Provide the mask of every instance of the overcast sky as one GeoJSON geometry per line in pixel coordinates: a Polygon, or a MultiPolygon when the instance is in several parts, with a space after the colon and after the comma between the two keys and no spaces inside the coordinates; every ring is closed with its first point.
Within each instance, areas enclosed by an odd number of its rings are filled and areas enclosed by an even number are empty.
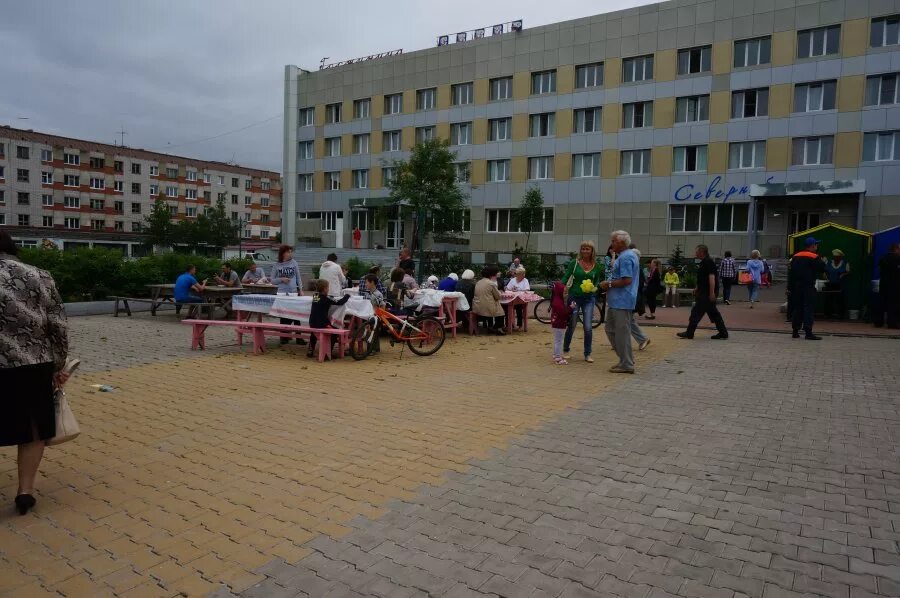
{"type": "Polygon", "coordinates": [[[125,127],[125,145],[282,171],[283,66],[288,63],[315,70],[324,55],[332,62],[399,48],[407,52],[434,46],[437,35],[474,29],[522,17],[525,28],[649,3],[645,0],[456,0],[436,3],[419,0],[355,1],[257,0],[0,0],[0,124],[110,143],[120,139],[118,131],[125,127]],[[202,140],[244,127],[248,127],[206,142],[202,140]]]}

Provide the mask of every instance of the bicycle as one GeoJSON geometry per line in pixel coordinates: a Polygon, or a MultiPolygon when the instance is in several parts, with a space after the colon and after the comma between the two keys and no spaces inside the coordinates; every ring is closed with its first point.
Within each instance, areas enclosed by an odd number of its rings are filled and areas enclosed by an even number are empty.
{"type": "Polygon", "coordinates": [[[373,350],[377,342],[381,326],[385,327],[391,336],[391,346],[396,342],[405,342],[411,351],[417,355],[424,356],[434,355],[442,346],[445,339],[445,330],[443,324],[438,318],[431,316],[425,316],[403,319],[378,306],[375,310],[375,317],[371,318],[357,328],[351,336],[350,345],[350,353],[354,360],[361,360],[366,358],[373,350]]]}
{"type": "MultiPolygon", "coordinates": [[[[592,318],[591,327],[595,329],[605,322],[606,294],[599,291],[597,293],[597,303],[593,311],[592,318]]],[[[541,323],[548,324],[551,322],[551,302],[550,298],[545,298],[535,304],[534,311],[534,318],[541,323]]],[[[583,315],[579,310],[579,323],[583,323],[583,315]]],[[[548,289],[552,289],[553,281],[548,281],[547,285],[548,289]]]]}

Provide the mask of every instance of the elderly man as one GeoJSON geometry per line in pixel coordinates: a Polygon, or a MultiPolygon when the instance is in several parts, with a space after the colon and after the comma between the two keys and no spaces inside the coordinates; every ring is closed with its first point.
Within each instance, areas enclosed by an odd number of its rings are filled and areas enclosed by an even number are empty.
{"type": "Polygon", "coordinates": [[[601,288],[607,290],[607,315],[605,330],[610,343],[619,358],[619,363],[611,367],[609,372],[634,374],[634,361],[631,341],[633,314],[637,299],[639,279],[639,259],[633,250],[628,248],[632,241],[627,231],[619,230],[611,233],[611,248],[618,256],[607,279],[601,282],[601,288]]]}
{"type": "Polygon", "coordinates": [[[709,251],[707,245],[698,245],[695,250],[695,255],[700,261],[697,273],[697,283],[694,291],[695,301],[690,314],[688,326],[686,331],[677,333],[678,338],[692,339],[699,323],[705,313],[715,325],[718,333],[710,337],[715,340],[726,340],[729,335],[722,316],[716,305],[716,300],[718,292],[718,272],[715,263],[709,255],[709,251]]]}

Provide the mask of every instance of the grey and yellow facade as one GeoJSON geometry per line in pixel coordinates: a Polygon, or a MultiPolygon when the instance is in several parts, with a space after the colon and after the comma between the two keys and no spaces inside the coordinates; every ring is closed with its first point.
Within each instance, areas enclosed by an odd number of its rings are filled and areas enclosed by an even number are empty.
{"type": "Polygon", "coordinates": [[[59,136],[1,126],[0,131],[0,222],[21,245],[34,246],[48,238],[62,248],[97,246],[119,248],[132,255],[143,244],[142,226],[156,199],[163,199],[168,205],[173,221],[195,218],[221,197],[225,199],[225,208],[233,221],[242,223],[244,240],[274,241],[281,230],[282,187],[280,173],[59,136]]]}
{"type": "Polygon", "coordinates": [[[666,255],[677,245],[707,244],[716,255],[727,249],[744,256],[756,247],[771,258],[786,255],[788,234],[828,221],[875,231],[900,224],[900,44],[897,33],[900,4],[897,0],[808,2],[799,0],[675,0],[314,72],[286,66],[284,157],[285,239],[320,238],[323,245],[350,246],[350,230],[362,228],[364,246],[399,243],[403,225],[374,221],[369,211],[388,194],[384,184],[391,160],[406,157],[418,138],[436,136],[450,139],[470,201],[468,251],[505,252],[525,243],[512,215],[528,186],[541,187],[547,208],[543,231],[532,235],[531,248],[547,253],[572,251],[585,238],[605,247],[609,230],[627,229],[646,254],[666,255]]]}

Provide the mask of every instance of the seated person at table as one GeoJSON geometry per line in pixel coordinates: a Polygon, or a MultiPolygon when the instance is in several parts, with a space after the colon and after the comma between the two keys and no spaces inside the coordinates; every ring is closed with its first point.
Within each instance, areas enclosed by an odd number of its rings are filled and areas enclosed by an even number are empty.
{"type": "Polygon", "coordinates": [[[402,281],[408,290],[414,291],[419,289],[419,286],[414,276],[415,273],[413,269],[407,269],[403,271],[404,275],[402,281]]]}
{"type": "Polygon", "coordinates": [[[456,274],[451,272],[448,276],[441,280],[438,285],[438,290],[446,292],[455,292],[457,284],[458,278],[456,274]]]}
{"type": "MultiPolygon", "coordinates": [[[[515,277],[508,282],[505,290],[514,292],[529,291],[530,287],[529,281],[525,276],[526,271],[524,267],[519,266],[514,273],[515,277]]],[[[523,319],[525,315],[525,310],[527,306],[524,304],[514,305],[516,317],[516,325],[517,329],[521,329],[523,324],[523,319]]]]}
{"type": "Polygon", "coordinates": [[[462,274],[456,285],[456,292],[462,293],[466,298],[469,305],[471,306],[473,302],[475,286],[474,273],[471,269],[467,269],[462,274]]]}
{"type": "Polygon", "coordinates": [[[390,283],[388,287],[386,299],[389,305],[389,311],[397,315],[402,315],[408,313],[404,306],[405,300],[414,298],[414,292],[407,287],[405,282],[407,275],[399,268],[394,268],[391,272],[390,279],[390,283]]]}
{"type": "Polygon", "coordinates": [[[217,284],[228,287],[234,287],[241,288],[241,283],[237,273],[232,269],[232,265],[228,262],[224,262],[222,269],[222,274],[214,277],[217,284]]]}
{"type": "Polygon", "coordinates": [[[243,276],[241,280],[242,284],[266,284],[268,280],[262,269],[257,266],[254,262],[251,262],[248,269],[243,276]]]}
{"type": "Polygon", "coordinates": [[[370,301],[373,307],[373,308],[384,307],[386,303],[384,295],[378,288],[378,284],[380,281],[376,275],[369,273],[362,280],[362,286],[360,290],[360,295],[370,301]]]}
{"type": "MultiPolygon", "coordinates": [[[[196,267],[192,265],[188,265],[184,273],[179,276],[176,281],[174,291],[174,298],[177,303],[203,303],[203,299],[200,295],[205,289],[205,283],[198,283],[195,277],[196,273],[196,267]]],[[[194,316],[195,308],[191,307],[188,314],[189,318],[194,316]]]]}
{"type": "MultiPolygon", "coordinates": [[[[345,295],[341,298],[336,300],[328,295],[329,287],[329,281],[320,279],[316,281],[316,292],[313,296],[309,320],[310,327],[315,328],[333,328],[330,323],[329,311],[330,307],[344,305],[350,299],[350,295],[345,295]]],[[[311,334],[308,347],[307,356],[313,356],[317,341],[317,335],[311,334]]],[[[330,343],[329,354],[333,347],[334,335],[329,335],[330,343]]]]}
{"type": "Polygon", "coordinates": [[[472,309],[480,321],[493,333],[499,335],[505,335],[504,327],[505,321],[503,308],[500,302],[501,294],[497,286],[497,278],[499,274],[499,268],[495,266],[485,266],[482,270],[482,277],[475,286],[472,309]]]}
{"type": "Polygon", "coordinates": [[[359,285],[360,295],[366,288],[366,282],[368,274],[374,275],[376,279],[376,289],[380,292],[382,296],[386,295],[387,291],[380,278],[380,266],[376,265],[370,268],[366,276],[361,279],[359,285]]]}
{"type": "Polygon", "coordinates": [[[437,289],[439,280],[436,276],[432,275],[427,278],[426,282],[422,285],[421,289],[437,289]]]}

